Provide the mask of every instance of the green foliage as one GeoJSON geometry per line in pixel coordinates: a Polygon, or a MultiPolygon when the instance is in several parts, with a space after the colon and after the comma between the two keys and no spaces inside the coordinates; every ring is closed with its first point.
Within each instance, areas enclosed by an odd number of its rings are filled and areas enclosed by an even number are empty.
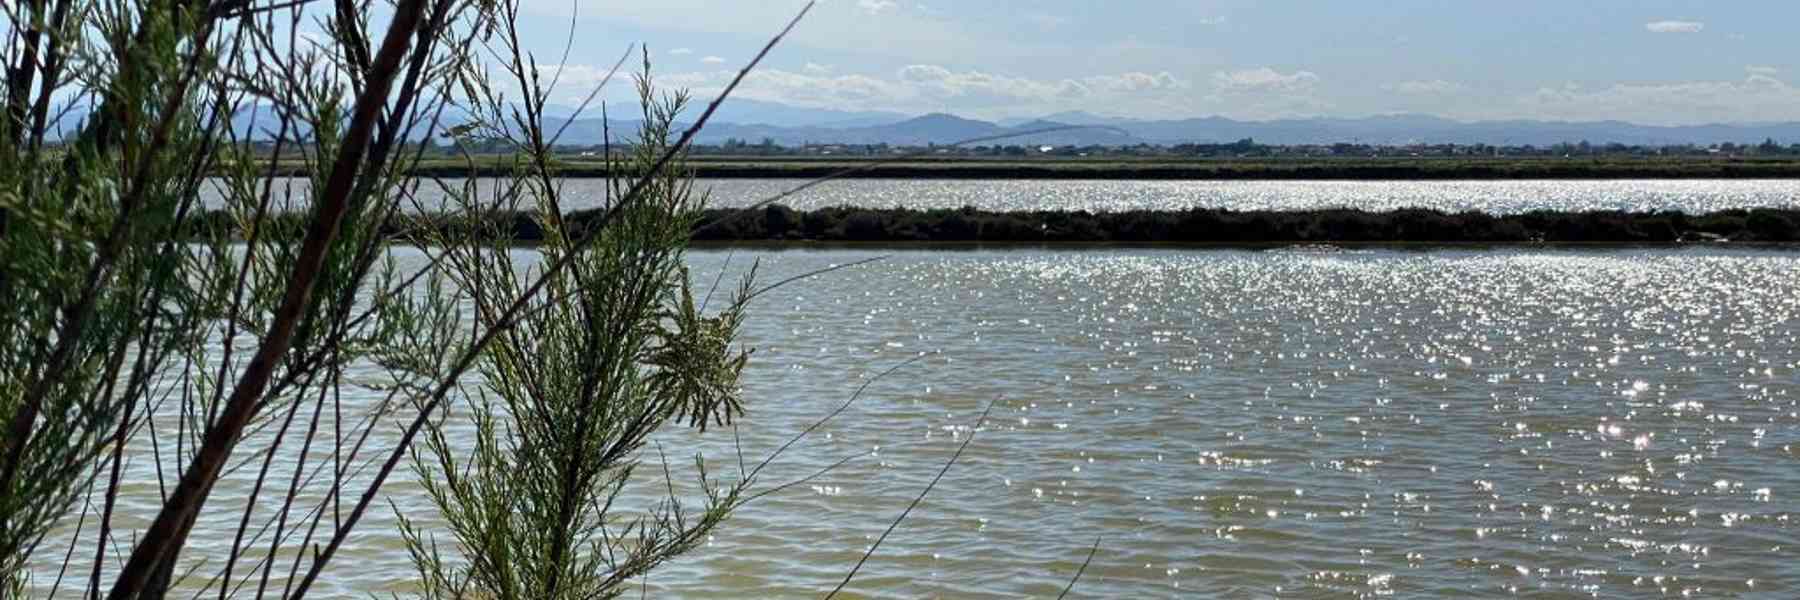
{"type": "MultiPolygon", "coordinates": [[[[672,420],[696,427],[728,423],[744,409],[737,382],[749,354],[733,349],[750,280],[727,307],[710,316],[697,304],[681,254],[700,204],[687,176],[677,168],[653,169],[670,145],[672,124],[687,100],[683,94],[658,99],[652,92],[647,69],[638,79],[644,124],[628,155],[614,159],[606,223],[598,229],[567,227],[545,135],[525,118],[516,175],[487,205],[528,206],[542,234],[539,256],[521,261],[505,249],[510,230],[487,228],[487,236],[433,237],[453,284],[475,305],[478,322],[497,327],[503,307],[540,276],[545,292],[529,301],[523,315],[480,354],[481,381],[469,406],[450,420],[431,423],[412,467],[456,543],[447,556],[434,535],[397,507],[425,598],[539,599],[615,597],[628,581],[695,547],[742,502],[749,477],[728,485],[709,478],[697,457],[704,502],[691,508],[675,493],[636,518],[622,519],[614,502],[633,480],[649,435],[672,420]],[[454,445],[448,430],[463,421],[474,431],[475,446],[454,445]],[[544,266],[567,260],[568,268],[552,272],[544,266]]],[[[504,126],[463,129],[462,134],[506,135],[504,126]]],[[[542,107],[542,93],[526,98],[528,113],[542,107]]],[[[488,98],[491,115],[505,116],[505,106],[488,98]]],[[[484,204],[464,195],[456,201],[467,208],[484,204]]]]}
{"type": "Polygon", "coordinates": [[[667,421],[698,427],[729,423],[745,409],[736,383],[749,355],[733,346],[750,290],[711,312],[690,288],[681,255],[701,204],[671,128],[686,96],[655,97],[646,69],[638,81],[646,125],[629,153],[610,155],[616,175],[604,217],[571,227],[565,222],[536,61],[517,46],[515,0],[398,0],[392,3],[119,2],[22,0],[4,10],[0,104],[0,598],[51,592],[146,600],[170,595],[304,598],[374,503],[403,457],[435,457],[414,465],[457,543],[451,559],[442,558],[420,515],[399,514],[427,597],[569,598],[611,595],[624,582],[690,549],[739,505],[753,475],[725,486],[701,472],[701,500],[693,507],[676,495],[623,525],[609,507],[634,473],[650,434],[667,421]],[[504,180],[484,192],[472,180],[450,191],[453,227],[394,228],[416,210],[417,167],[452,100],[476,117],[445,135],[464,160],[472,147],[513,149],[504,180]],[[445,419],[468,419],[476,434],[473,454],[450,446],[445,419]],[[505,233],[525,225],[545,241],[536,252],[518,252],[505,233]],[[510,84],[493,86],[477,54],[496,61],[510,84]],[[318,23],[329,40],[302,43],[301,22],[318,23]],[[58,115],[69,104],[93,109],[79,125],[58,115]],[[492,217],[523,210],[533,218],[496,227],[492,217]],[[190,552],[191,534],[230,538],[190,552]],[[302,165],[303,182],[282,179],[283,163],[302,165]],[[430,262],[403,265],[397,247],[430,262]],[[526,91],[523,102],[505,100],[508,87],[526,91]],[[402,437],[376,435],[399,424],[402,437]]]}

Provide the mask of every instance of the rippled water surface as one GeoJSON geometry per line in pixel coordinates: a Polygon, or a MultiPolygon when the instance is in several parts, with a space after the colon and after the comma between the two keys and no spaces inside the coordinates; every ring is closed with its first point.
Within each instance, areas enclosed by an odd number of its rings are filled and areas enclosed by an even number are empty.
{"type": "MultiPolygon", "coordinates": [[[[834,472],[752,503],[695,553],[656,572],[645,588],[651,598],[815,597],[832,587],[970,434],[968,451],[866,566],[853,588],[874,597],[1052,597],[1061,590],[1098,537],[1101,546],[1074,595],[1088,597],[1241,597],[1670,596],[1788,598],[1800,596],[1800,395],[1797,391],[1800,252],[1709,249],[1423,251],[900,251],[884,261],[795,283],[758,300],[744,341],[758,348],[745,381],[751,412],[739,429],[746,460],[755,460],[869,384],[859,401],[765,473],[764,488],[805,476],[846,456],[858,457],[834,472]],[[923,351],[928,358],[871,383],[873,376],[923,351]],[[975,417],[992,400],[993,416],[977,430],[975,417]]],[[[405,589],[413,574],[385,513],[362,525],[323,583],[332,598],[405,589]]],[[[856,251],[739,251],[693,252],[696,279],[762,262],[765,281],[875,255],[856,251]]],[[[737,471],[731,430],[695,433],[663,431],[661,445],[677,465],[704,451],[719,475],[737,471]]],[[[386,490],[390,499],[430,523],[417,487],[403,479],[386,490]]],[[[195,535],[199,544],[219,544],[236,515],[207,515],[195,535]]],[[[248,475],[236,475],[217,493],[242,494],[248,475]]]]}
{"type": "MultiPolygon", "coordinates": [[[[842,205],[923,208],[955,208],[970,206],[992,210],[1037,210],[1046,209],[1108,211],[1140,209],[1176,210],[1199,207],[1244,210],[1300,210],[1343,207],[1377,210],[1422,207],[1451,211],[1520,212],[1539,209],[1568,210],[1678,210],[1698,212],[1747,207],[1792,207],[1800,204],[1800,180],[1425,181],[1227,181],[845,180],[826,183],[785,203],[800,209],[842,205]]],[[[766,198],[804,182],[800,180],[708,180],[717,206],[740,206],[766,198]]]]}
{"type": "MultiPolygon", "coordinates": [[[[1800,421],[1796,414],[1796,317],[1800,312],[1800,254],[1659,250],[1608,252],[903,252],[876,266],[834,274],[794,286],[760,308],[752,341],[763,348],[749,388],[757,403],[749,430],[792,430],[846,396],[852,384],[916,351],[938,354],[883,381],[808,451],[808,465],[879,446],[879,453],[743,515],[701,557],[657,576],[663,590],[698,597],[801,595],[831,582],[935,471],[988,400],[999,397],[994,416],[947,478],[873,561],[866,583],[895,597],[1053,595],[1100,535],[1102,548],[1079,588],[1091,596],[1453,595],[1549,592],[1550,597],[1671,595],[1789,597],[1800,595],[1800,537],[1792,520],[1800,491],[1800,421]]],[[[783,273],[864,257],[855,253],[784,252],[762,257],[783,273]]],[[[695,262],[715,266],[724,256],[707,252],[695,262]]]]}
{"type": "MultiPolygon", "coordinates": [[[[1454,211],[1513,213],[1539,209],[1564,210],[1679,210],[1693,213],[1735,208],[1800,206],[1800,180],[1408,181],[1221,181],[911,180],[857,179],[829,181],[781,201],[791,207],[807,209],[843,205],[874,207],[951,208],[970,206],[992,210],[1032,210],[1045,209],[1101,211],[1204,208],[1291,210],[1344,207],[1378,210],[1420,207],[1454,211]]],[[[714,179],[698,181],[697,189],[711,190],[711,206],[733,207],[751,205],[808,183],[798,179],[714,179]]],[[[604,181],[592,179],[573,179],[565,181],[566,209],[590,208],[604,202],[604,181]]],[[[443,202],[443,192],[427,184],[419,196],[425,207],[443,202]]]]}

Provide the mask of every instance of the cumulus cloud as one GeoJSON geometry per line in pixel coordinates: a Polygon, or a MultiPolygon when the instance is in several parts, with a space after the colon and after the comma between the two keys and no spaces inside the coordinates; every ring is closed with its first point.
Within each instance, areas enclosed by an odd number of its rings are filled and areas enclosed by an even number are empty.
{"type": "Polygon", "coordinates": [[[700,62],[708,64],[722,64],[727,61],[722,57],[709,55],[700,59],[700,62]]]}
{"type": "Polygon", "coordinates": [[[1745,66],[1746,72],[1753,75],[1774,75],[1779,73],[1779,69],[1771,66],[1755,65],[1745,66]]]}
{"type": "Polygon", "coordinates": [[[893,0],[858,0],[858,6],[864,10],[872,14],[878,14],[895,8],[898,4],[893,0]]]}
{"type": "Polygon", "coordinates": [[[1421,81],[1408,81],[1382,86],[1386,90],[1409,95],[1437,95],[1450,94],[1462,91],[1466,87],[1459,83],[1442,80],[1423,80],[1421,81]]]}
{"type": "Polygon", "coordinates": [[[1213,75],[1213,85],[1220,93],[1267,93],[1298,94],[1312,91],[1320,78],[1313,72],[1301,70],[1286,74],[1268,67],[1250,69],[1218,72],[1213,75]]]}
{"type": "Polygon", "coordinates": [[[811,62],[807,62],[802,69],[808,74],[815,75],[823,75],[830,74],[833,69],[829,66],[811,62]]]}
{"type": "Polygon", "coordinates": [[[1695,21],[1669,20],[1661,20],[1645,23],[1645,30],[1654,33],[1696,33],[1702,31],[1705,27],[1704,23],[1695,21]]]}

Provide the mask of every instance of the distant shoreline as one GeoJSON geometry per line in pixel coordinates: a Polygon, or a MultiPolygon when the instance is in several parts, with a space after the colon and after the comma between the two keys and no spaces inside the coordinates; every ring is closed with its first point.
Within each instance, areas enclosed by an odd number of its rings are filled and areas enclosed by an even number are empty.
{"type": "MultiPolygon", "coordinates": [[[[1748,179],[1800,179],[1800,159],[1687,158],[1395,158],[1287,159],[1038,159],[916,158],[884,163],[868,159],[695,157],[688,164],[695,177],[714,179],[818,178],[823,177],[898,179],[1137,180],[1457,180],[1748,179]]],[[[505,175],[508,168],[501,157],[477,156],[472,163],[458,159],[428,158],[411,171],[415,175],[437,177],[489,177],[505,175]]],[[[571,158],[556,166],[559,177],[598,178],[607,176],[607,170],[597,159],[571,158]]],[[[288,175],[306,175],[303,165],[281,165],[276,172],[288,175]]]]}

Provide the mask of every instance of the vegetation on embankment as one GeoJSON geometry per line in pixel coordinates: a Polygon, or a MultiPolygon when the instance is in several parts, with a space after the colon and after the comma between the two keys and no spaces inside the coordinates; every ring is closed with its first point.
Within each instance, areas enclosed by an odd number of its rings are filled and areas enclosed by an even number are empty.
{"type": "MultiPolygon", "coordinates": [[[[1569,158],[1460,157],[1454,158],[1198,158],[1194,159],[1062,158],[1005,159],[915,157],[890,162],[867,159],[704,157],[689,162],[694,176],[708,178],[814,178],[833,176],[864,178],[975,179],[1322,180],[1691,179],[1800,178],[1800,159],[1784,158],[1755,159],[1690,157],[1643,158],[1621,157],[1569,158]]],[[[509,156],[483,155],[472,158],[424,158],[411,173],[431,177],[504,176],[516,168],[509,156]]],[[[608,176],[603,160],[571,157],[554,166],[559,176],[581,178],[608,176]]],[[[305,165],[284,162],[277,170],[292,175],[305,174],[305,165]]]]}
{"type": "MultiPolygon", "coordinates": [[[[1218,209],[1108,212],[1066,211],[991,212],[971,208],[922,210],[840,207],[801,211],[775,205],[757,209],[709,209],[695,223],[693,240],[716,242],[909,242],[1265,244],[1308,243],[1558,243],[1800,242],[1800,209],[1727,210],[1697,215],[1676,212],[1540,211],[1509,215],[1412,209],[1377,212],[1352,209],[1297,211],[1237,211],[1218,209]]],[[[384,226],[384,233],[398,238],[423,228],[500,236],[528,244],[542,239],[543,231],[533,214],[503,211],[481,219],[435,215],[397,217],[384,226]]],[[[564,218],[574,228],[588,227],[600,219],[600,211],[574,211],[564,218]]],[[[200,221],[214,227],[230,227],[231,219],[222,213],[207,213],[200,221]]]]}

